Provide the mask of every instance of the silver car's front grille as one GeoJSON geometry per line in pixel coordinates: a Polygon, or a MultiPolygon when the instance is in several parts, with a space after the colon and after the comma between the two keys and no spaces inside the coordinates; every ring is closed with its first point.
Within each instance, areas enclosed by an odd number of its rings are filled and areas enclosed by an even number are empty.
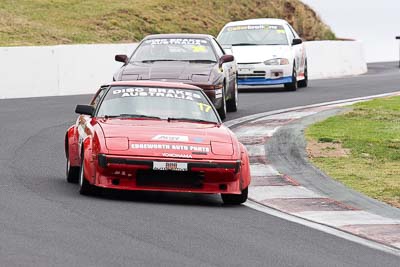
{"type": "Polygon", "coordinates": [[[251,73],[243,73],[245,74],[238,73],[238,79],[242,79],[257,78],[265,78],[266,72],[264,71],[254,71],[251,73]]]}

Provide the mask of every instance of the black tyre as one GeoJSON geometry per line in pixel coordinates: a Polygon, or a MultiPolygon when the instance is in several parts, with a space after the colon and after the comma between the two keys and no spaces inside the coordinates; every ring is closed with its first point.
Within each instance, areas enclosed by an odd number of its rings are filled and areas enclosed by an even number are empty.
{"type": "Polygon", "coordinates": [[[304,88],[308,86],[308,71],[307,62],[305,63],[304,78],[305,76],[304,80],[299,81],[298,83],[298,87],[300,88],[304,88]]]}
{"type": "MultiPolygon", "coordinates": [[[[217,110],[222,121],[223,120],[226,118],[227,109],[226,106],[226,98],[225,93],[225,89],[224,87],[222,93],[221,105],[219,109],[217,110]]],[[[225,87],[225,85],[223,86],[225,87]]]]}
{"type": "Polygon", "coordinates": [[[288,91],[296,91],[297,89],[297,75],[295,67],[295,65],[293,66],[292,77],[292,82],[284,85],[285,89],[288,91]]]}
{"type": "Polygon", "coordinates": [[[224,203],[224,204],[231,205],[238,205],[243,203],[247,201],[248,195],[248,188],[245,188],[242,192],[241,194],[221,194],[221,197],[224,203]]]}
{"type": "Polygon", "coordinates": [[[95,187],[88,182],[84,175],[84,157],[82,154],[81,161],[81,165],[79,173],[79,193],[82,195],[93,195],[95,192],[95,187]]]}
{"type": "Polygon", "coordinates": [[[79,173],[80,169],[79,167],[75,167],[70,165],[69,157],[67,154],[66,171],[66,179],[68,183],[78,183],[79,179],[79,173]]]}
{"type": "Polygon", "coordinates": [[[238,90],[237,83],[235,80],[235,85],[234,90],[231,97],[227,102],[227,111],[230,112],[236,112],[238,108],[238,90]]]}

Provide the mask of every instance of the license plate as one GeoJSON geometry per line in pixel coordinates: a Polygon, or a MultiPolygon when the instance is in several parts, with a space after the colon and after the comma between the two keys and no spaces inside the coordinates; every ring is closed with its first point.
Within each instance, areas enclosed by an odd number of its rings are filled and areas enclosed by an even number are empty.
{"type": "Polygon", "coordinates": [[[153,170],[170,171],[188,171],[188,165],[187,163],[171,162],[161,162],[155,161],[157,162],[153,162],[153,170]]]}
{"type": "Polygon", "coordinates": [[[239,68],[239,73],[252,73],[252,69],[246,68],[239,68]]]}
{"type": "Polygon", "coordinates": [[[240,64],[239,63],[238,68],[249,69],[254,69],[255,67],[255,65],[247,64],[242,64],[244,65],[240,64]]]}

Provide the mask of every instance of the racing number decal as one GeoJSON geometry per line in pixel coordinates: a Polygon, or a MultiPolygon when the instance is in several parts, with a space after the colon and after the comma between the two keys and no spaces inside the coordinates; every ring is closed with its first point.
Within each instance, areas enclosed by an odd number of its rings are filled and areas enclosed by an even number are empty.
{"type": "Polygon", "coordinates": [[[205,112],[209,112],[211,110],[211,106],[203,103],[197,103],[199,107],[200,110],[205,112]]]}
{"type": "Polygon", "coordinates": [[[88,136],[92,135],[92,130],[90,126],[88,125],[88,121],[87,116],[83,115],[81,115],[78,120],[78,128],[77,126],[78,132],[78,137],[79,135],[78,141],[78,145],[79,151],[81,151],[83,143],[83,142],[88,136]]]}
{"type": "Polygon", "coordinates": [[[207,50],[205,46],[197,45],[196,46],[192,46],[192,51],[195,53],[207,52],[207,50]]]}

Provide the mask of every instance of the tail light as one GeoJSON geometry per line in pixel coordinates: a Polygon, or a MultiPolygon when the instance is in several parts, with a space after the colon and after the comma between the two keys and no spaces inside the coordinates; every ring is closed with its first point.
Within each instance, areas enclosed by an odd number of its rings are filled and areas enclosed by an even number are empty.
{"type": "Polygon", "coordinates": [[[223,88],[223,84],[211,85],[201,85],[197,84],[199,85],[195,85],[203,89],[204,90],[214,90],[221,89],[223,88]]]}

